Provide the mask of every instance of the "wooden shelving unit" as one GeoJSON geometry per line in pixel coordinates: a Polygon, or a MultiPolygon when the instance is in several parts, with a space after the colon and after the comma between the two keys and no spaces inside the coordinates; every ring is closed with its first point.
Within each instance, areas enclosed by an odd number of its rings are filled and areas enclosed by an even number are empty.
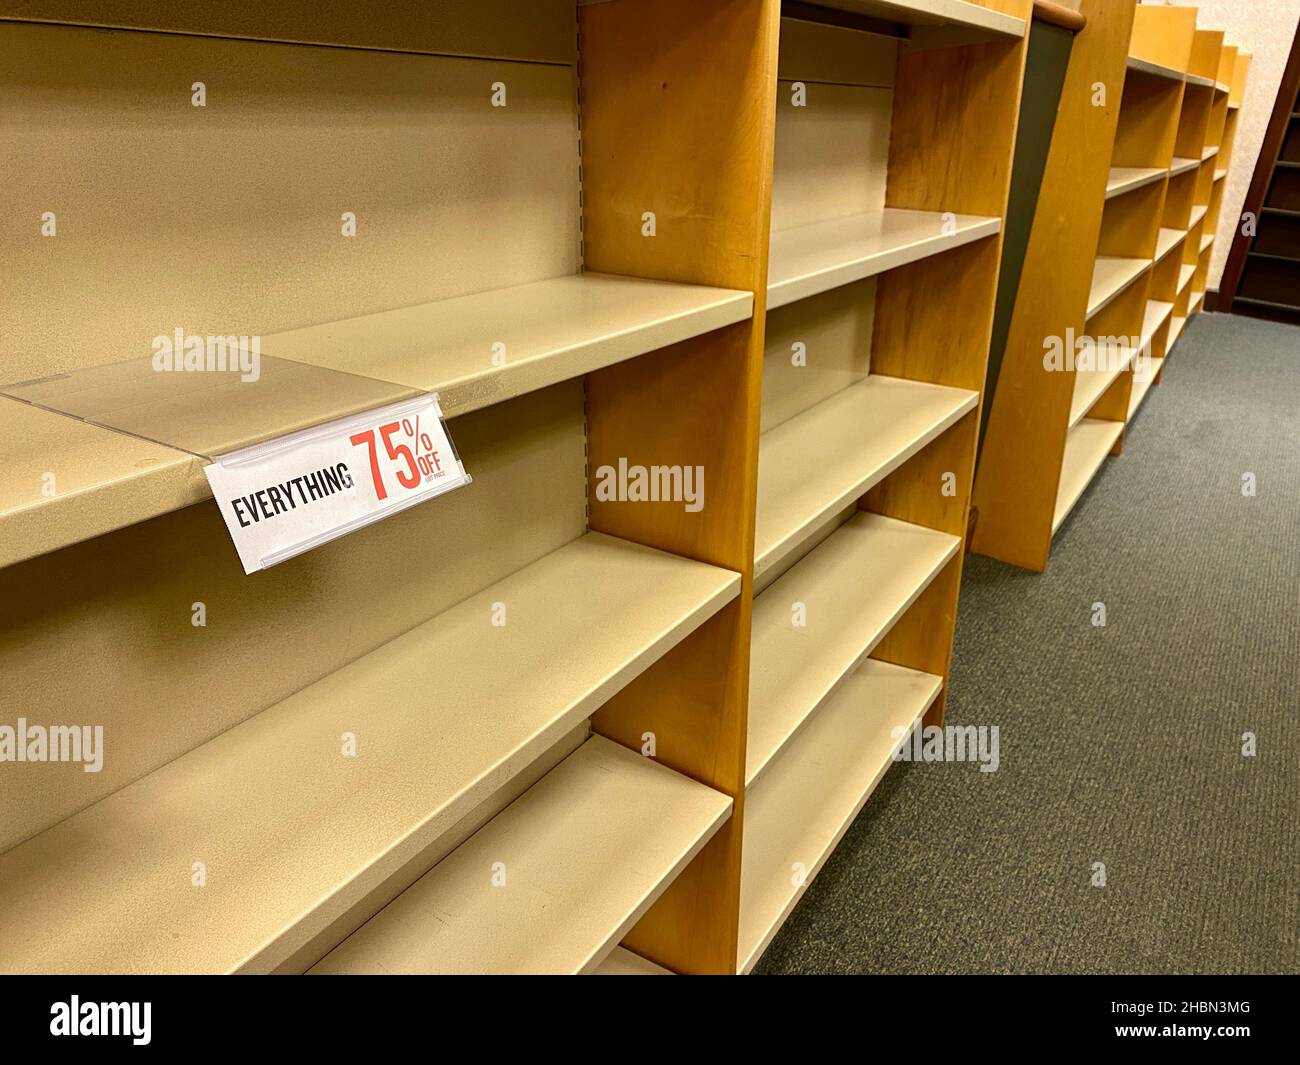
{"type": "Polygon", "coordinates": [[[1197,29],[1195,8],[1084,2],[1085,25],[1075,39],[975,483],[973,550],[1035,571],[1046,568],[1053,538],[1109,456],[1121,453],[1125,428],[1158,382],[1188,319],[1201,310],[1235,127],[1231,98],[1243,90],[1246,65],[1218,31],[1197,29]],[[1095,248],[1092,258],[1061,255],[1061,248],[1095,248]],[[1104,85],[1107,104],[1094,107],[1092,92],[1104,85]]]}
{"type": "Polygon", "coordinates": [[[272,5],[241,20],[145,2],[111,25],[70,24],[61,4],[34,1],[22,22],[0,19],[0,54],[12,72],[16,216],[60,203],[59,255],[33,234],[13,241],[24,298],[5,305],[0,442],[0,691],[11,706],[37,692],[67,720],[103,723],[113,751],[101,774],[17,767],[0,778],[0,971],[732,973],[750,971],[882,777],[913,725],[942,723],[972,493],[980,506],[974,547],[1040,569],[1054,533],[1112,452],[1199,300],[1231,142],[1237,58],[1185,8],[1130,9],[1086,0],[1038,212],[1071,227],[1032,237],[1017,311],[979,478],[975,458],[1026,53],[1031,0],[737,0],[517,4],[444,3],[434,24],[414,0],[324,22],[272,5]],[[473,485],[248,578],[241,572],[201,473],[207,458],[423,391],[437,391],[473,485]],[[172,325],[260,336],[265,357],[256,384],[151,373],[148,338],[172,325]],[[619,465],[703,469],[703,504],[602,497],[598,470],[619,465]],[[1111,364],[1044,374],[1043,336],[1120,336],[1111,364]],[[196,69],[225,69],[219,138],[174,99],[196,69]],[[174,249],[199,245],[203,262],[177,276],[174,249]],[[161,146],[192,165],[140,169],[161,146]],[[230,172],[232,147],[266,165],[230,172]],[[1032,464],[996,480],[1010,453],[1032,464]],[[68,292],[85,293],[66,330],[68,292]],[[128,95],[132,108],[85,110],[128,95]]]}
{"type": "MultiPolygon", "coordinates": [[[[908,44],[878,33],[876,24],[829,18],[806,4],[781,22],[771,237],[759,455],[743,853],[737,969],[750,970],[888,767],[902,728],[942,719],[979,409],[1022,76],[1029,3],[996,5],[894,4],[892,17],[912,25],[908,44]],[[928,35],[928,17],[940,12],[973,30],[1003,27],[1001,36],[928,35]],[[979,105],[965,86],[981,85],[979,105]]],[[[884,4],[833,4],[875,15],[884,4]]]]}
{"type": "Polygon", "coordinates": [[[63,4],[27,5],[22,21],[0,20],[16,171],[5,175],[20,215],[58,205],[58,242],[23,233],[12,239],[22,298],[5,304],[0,396],[0,576],[4,705],[30,705],[33,691],[65,721],[102,723],[109,750],[101,773],[24,764],[0,777],[6,817],[0,842],[0,970],[26,972],[298,972],[356,966],[450,971],[733,972],[737,955],[753,538],[779,7],[773,0],[745,1],[705,17],[693,3],[442,4],[435,22],[412,0],[363,16],[273,9],[235,15],[142,3],[113,25],[70,25],[63,4]],[[437,390],[473,484],[252,577],[243,576],[201,472],[207,457],[427,390],[437,390]],[[151,372],[150,337],[172,327],[261,337],[262,375],[256,382],[151,372]],[[598,499],[597,470],[619,462],[702,466],[704,506],[598,499]],[[205,69],[226,71],[206,111],[173,91],[205,69]],[[165,177],[138,158],[182,154],[190,164],[165,177]],[[190,270],[174,270],[177,247],[204,247],[190,270]],[[416,954],[404,930],[437,924],[416,954]],[[231,171],[231,151],[263,164],[231,171]]]}

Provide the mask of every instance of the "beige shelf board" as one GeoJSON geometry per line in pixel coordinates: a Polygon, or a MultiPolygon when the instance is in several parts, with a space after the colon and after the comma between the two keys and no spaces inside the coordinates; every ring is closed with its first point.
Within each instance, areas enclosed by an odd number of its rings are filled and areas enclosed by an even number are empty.
{"type": "Polygon", "coordinates": [[[1210,233],[1203,233],[1201,237],[1199,251],[1203,253],[1213,244],[1214,238],[1214,234],[1210,233]]]}
{"type": "Polygon", "coordinates": [[[0,396],[0,567],[11,565],[201,501],[211,495],[199,460],[193,455],[0,396]]]}
{"type": "Polygon", "coordinates": [[[945,224],[945,213],[887,208],[881,212],[848,216],[772,232],[771,237],[767,306],[769,310],[999,233],[1001,219],[959,214],[947,216],[950,224],[945,224]]]}
{"type": "Polygon", "coordinates": [[[1194,169],[1200,165],[1200,160],[1194,158],[1174,157],[1170,167],[1170,175],[1175,176],[1194,169]]]}
{"type": "Polygon", "coordinates": [[[753,609],[746,785],[751,788],[853,671],[862,663],[900,617],[959,550],[962,541],[955,536],[873,513],[859,512],[757,597],[753,609]],[[807,624],[792,625],[791,603],[804,603],[807,624]]]}
{"type": "Polygon", "coordinates": [[[1177,286],[1177,291],[1180,295],[1191,280],[1195,273],[1196,265],[1185,263],[1180,266],[1180,271],[1177,286]]]}
{"type": "Polygon", "coordinates": [[[595,971],[624,935],[730,816],[732,799],[601,736],[594,736],[314,966],[312,974],[376,973],[575,974],[595,971]],[[493,884],[494,870],[506,879],[500,887],[493,884]]]}
{"type": "Polygon", "coordinates": [[[1189,221],[1189,230],[1197,225],[1205,216],[1208,210],[1208,204],[1194,204],[1191,210],[1189,221]]]}
{"type": "Polygon", "coordinates": [[[1217,145],[1205,147],[1202,153],[1201,161],[1204,162],[1216,156],[1219,150],[1217,145]]]}
{"type": "Polygon", "coordinates": [[[1092,480],[1123,430],[1125,423],[1085,418],[1072,428],[1067,437],[1052,526],[1054,535],[1069,514],[1092,480]]]}
{"type": "Polygon", "coordinates": [[[1090,318],[1106,307],[1131,284],[1138,280],[1152,264],[1152,260],[1104,256],[1097,256],[1095,263],[1086,315],[1090,318]]]}
{"type": "Polygon", "coordinates": [[[779,757],[746,799],[738,962],[741,972],[750,971],[893,762],[894,753],[908,740],[912,727],[931,705],[942,687],[941,678],[870,659],[843,683],[842,687],[779,757]],[[805,871],[801,881],[794,875],[796,863],[805,871]]]}
{"type": "Polygon", "coordinates": [[[1241,101],[1232,101],[1230,100],[1227,106],[1229,110],[1239,110],[1241,106],[1241,101]]]}
{"type": "Polygon", "coordinates": [[[877,375],[871,375],[760,436],[755,561],[755,580],[797,549],[831,516],[848,506],[978,404],[978,392],[877,375]]]}
{"type": "Polygon", "coordinates": [[[211,496],[199,456],[214,456],[431,390],[439,391],[444,413],[453,417],[751,317],[752,293],[587,273],[264,336],[259,378],[243,382],[237,372],[157,373],[150,356],[1,388],[2,410],[17,409],[0,427],[0,563],[5,566],[202,501],[211,496]],[[45,496],[45,473],[54,473],[57,492],[45,496]],[[505,365],[493,366],[493,357],[502,351],[505,365]]]}
{"type": "Polygon", "coordinates": [[[1149,300],[1145,309],[1140,342],[1143,347],[1149,346],[1157,330],[1162,326],[1172,313],[1175,303],[1166,301],[1149,300]]]}
{"type": "Polygon", "coordinates": [[[1161,227],[1158,234],[1155,261],[1157,264],[1185,239],[1187,231],[1175,228],[1161,227]]]}
{"type": "Polygon", "coordinates": [[[1024,37],[1027,28],[1025,20],[981,5],[960,0],[812,0],[815,6],[834,9],[919,27],[943,26],[967,29],[998,37],[1024,37]]]}
{"type": "Polygon", "coordinates": [[[739,594],[739,574],[590,532],[0,856],[0,969],[21,972],[260,972],[276,969],[408,869],[461,819],[541,756],[632,679],[739,594]],[[209,883],[200,891],[189,885],[193,861],[205,861],[209,883]],[[494,603],[507,603],[509,625],[492,626],[494,603]],[[355,734],[358,756],[341,757],[341,736],[355,734]]]}
{"type": "Polygon", "coordinates": [[[1135,73],[1164,78],[1176,81],[1183,81],[1189,77],[1184,72],[1130,55],[1127,58],[1127,69],[1135,73]]]}
{"type": "Polygon", "coordinates": [[[614,948],[596,968],[592,971],[592,975],[605,976],[667,976],[675,975],[672,971],[619,946],[614,948]]]}
{"type": "MultiPolygon", "coordinates": [[[[239,371],[158,372],[151,355],[5,386],[0,392],[43,407],[205,457],[214,457],[277,437],[419,395],[419,390],[381,380],[262,354],[256,374],[247,381],[239,371]]],[[[227,365],[234,365],[236,359],[227,354],[227,365]]]]}
{"type": "Polygon", "coordinates": [[[1148,373],[1135,373],[1132,388],[1127,416],[1128,420],[1132,419],[1149,392],[1163,364],[1164,359],[1151,359],[1148,373]]]}
{"type": "Polygon", "coordinates": [[[1187,73],[1185,79],[1188,84],[1193,86],[1207,88],[1212,88],[1216,85],[1214,79],[1206,76],[1198,75],[1187,73]]]}
{"type": "Polygon", "coordinates": [[[1216,81],[1214,86],[1217,93],[1226,94],[1230,92],[1232,86],[1220,81],[1216,81]]]}
{"type": "Polygon", "coordinates": [[[1227,175],[1229,169],[1225,168],[1216,168],[1213,179],[1216,183],[1224,179],[1227,175]]]}
{"type": "Polygon", "coordinates": [[[1109,199],[1152,183],[1168,176],[1168,170],[1161,168],[1111,167],[1109,173],[1106,189],[1105,199],[1109,199]]]}
{"type": "Polygon", "coordinates": [[[752,317],[753,293],[593,273],[584,273],[270,334],[262,339],[267,354],[438,392],[444,413],[449,417],[494,404],[752,317]]]}
{"type": "Polygon", "coordinates": [[[1124,347],[1104,356],[1103,361],[1107,364],[1094,369],[1076,371],[1068,427],[1073,428],[1088,413],[1119,375],[1129,369],[1137,353],[1132,347],[1124,347]]]}
{"type": "Polygon", "coordinates": [[[1186,321],[1186,316],[1173,316],[1171,320],[1168,342],[1166,348],[1167,352],[1171,349],[1185,327],[1186,321]]]}
{"type": "Polygon", "coordinates": [[[1190,304],[1189,313],[1193,314],[1199,312],[1204,300],[1204,291],[1195,294],[1190,304]]]}

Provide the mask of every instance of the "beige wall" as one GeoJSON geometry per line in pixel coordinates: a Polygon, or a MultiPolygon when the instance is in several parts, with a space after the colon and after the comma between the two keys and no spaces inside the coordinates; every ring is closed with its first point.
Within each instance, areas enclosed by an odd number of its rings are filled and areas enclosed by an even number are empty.
{"type": "Polygon", "coordinates": [[[1239,221],[1247,191],[1300,17],[1300,0],[1176,0],[1180,5],[1198,8],[1198,28],[1225,30],[1225,42],[1243,48],[1253,54],[1237,130],[1211,262],[1207,288],[1217,289],[1236,225],[1239,221]]]}

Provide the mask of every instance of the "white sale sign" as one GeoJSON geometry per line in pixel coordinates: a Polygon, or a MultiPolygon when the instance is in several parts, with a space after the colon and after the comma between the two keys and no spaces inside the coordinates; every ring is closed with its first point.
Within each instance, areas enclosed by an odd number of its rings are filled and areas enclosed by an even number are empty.
{"type": "Polygon", "coordinates": [[[297,432],[221,456],[204,469],[246,573],[266,568],[470,482],[447,433],[436,394],[431,393],[297,432]]]}

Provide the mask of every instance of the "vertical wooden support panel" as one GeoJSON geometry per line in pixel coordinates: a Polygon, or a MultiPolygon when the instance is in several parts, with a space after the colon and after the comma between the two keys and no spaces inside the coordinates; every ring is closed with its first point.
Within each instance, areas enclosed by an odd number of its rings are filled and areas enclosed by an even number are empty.
{"type": "Polygon", "coordinates": [[[624,940],[640,954],[682,972],[727,973],[736,967],[758,429],[775,112],[779,5],[776,0],[733,0],[703,6],[690,0],[613,0],[580,8],[579,30],[585,265],[590,270],[750,290],[756,294],[752,320],[592,374],[588,382],[590,528],[740,571],[744,578],[743,596],[610,702],[592,720],[596,731],[638,750],[652,732],[661,762],[734,797],[733,817],[624,940]],[[704,467],[705,505],[694,513],[677,503],[600,501],[594,495],[594,470],[622,459],[634,464],[698,465],[704,467]]]}
{"type": "Polygon", "coordinates": [[[1100,227],[1100,210],[1081,210],[1079,205],[1103,202],[1122,91],[1135,6],[1106,0],[1082,0],[1086,26],[1075,37],[999,377],[987,427],[974,489],[975,522],[971,544],[974,551],[1032,570],[1044,570],[1050,548],[1053,518],[1074,386],[1074,373],[1043,370],[1044,337],[1082,335],[1100,227]],[[1105,85],[1105,105],[1097,106],[1095,84],[1105,85]]]}
{"type": "Polygon", "coordinates": [[[1180,72],[1188,69],[1197,17],[1197,8],[1184,6],[1164,7],[1139,3],[1134,13],[1129,54],[1135,58],[1180,72]]]}

